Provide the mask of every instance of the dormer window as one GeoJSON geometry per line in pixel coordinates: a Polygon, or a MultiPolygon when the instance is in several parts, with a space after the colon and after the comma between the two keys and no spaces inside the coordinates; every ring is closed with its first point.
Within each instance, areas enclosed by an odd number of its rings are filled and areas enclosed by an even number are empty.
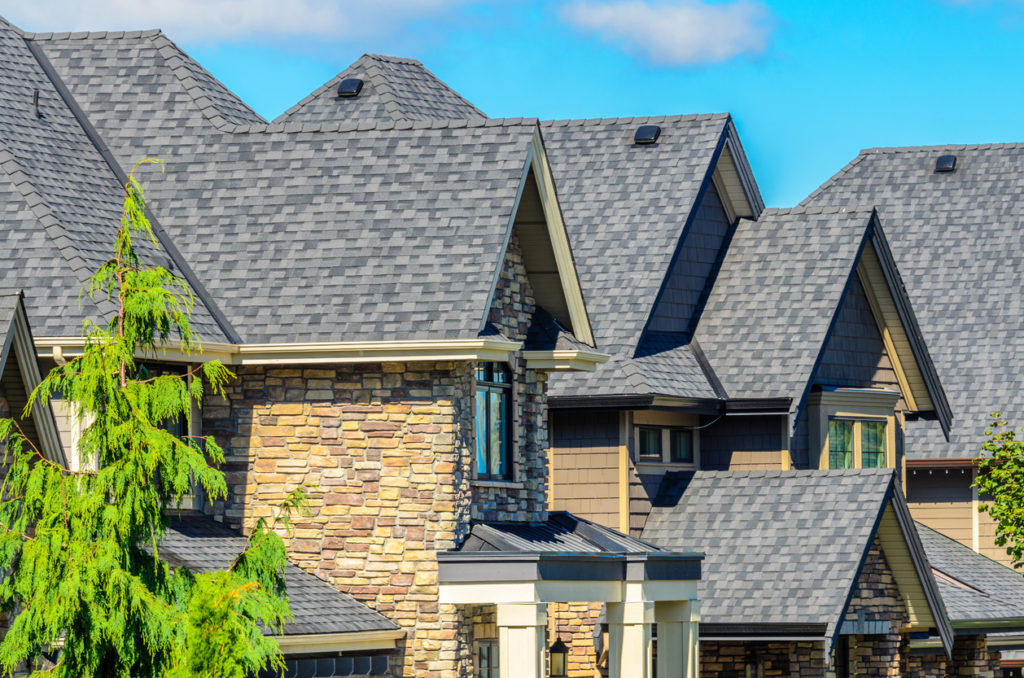
{"type": "Polygon", "coordinates": [[[476,477],[483,479],[506,480],[511,478],[512,424],[511,404],[512,400],[512,387],[511,371],[506,363],[484,362],[476,366],[476,477]]]}
{"type": "Polygon", "coordinates": [[[892,468],[896,465],[895,442],[895,409],[901,397],[900,392],[876,389],[830,387],[811,394],[808,411],[812,451],[817,449],[820,456],[819,469],[892,468]]]}

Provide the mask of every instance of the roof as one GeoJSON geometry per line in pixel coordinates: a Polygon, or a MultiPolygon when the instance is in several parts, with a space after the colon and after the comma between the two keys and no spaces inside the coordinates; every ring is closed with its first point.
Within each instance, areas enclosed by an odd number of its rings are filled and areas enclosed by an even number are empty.
{"type": "Polygon", "coordinates": [[[0,289],[0,374],[3,370],[12,338],[14,318],[21,300],[21,291],[0,289]]]}
{"type": "Polygon", "coordinates": [[[746,397],[791,397],[795,406],[802,399],[868,234],[872,218],[871,210],[787,210],[767,209],[757,221],[740,220],[699,323],[695,335],[727,394],[746,397]]]}
{"type": "Polygon", "coordinates": [[[1005,620],[1015,620],[1015,626],[1024,626],[1024,577],[1020,572],[1005,566],[982,555],[946,536],[918,522],[917,529],[933,570],[937,572],[937,583],[953,625],[967,622],[1005,620]]]}
{"type": "Polygon", "coordinates": [[[831,637],[842,619],[864,558],[878,530],[883,511],[892,504],[912,557],[916,552],[918,572],[936,619],[946,619],[908,516],[891,469],[864,469],[839,471],[698,471],[689,476],[669,475],[664,482],[676,491],[661,491],[641,537],[669,550],[695,550],[707,553],[699,593],[702,603],[702,625],[721,627],[780,626],[819,626],[831,637]]]}
{"type": "MultiPolygon", "coordinates": [[[[289,605],[294,618],[286,624],[283,631],[284,635],[342,633],[398,629],[393,622],[325,582],[288,562],[285,569],[286,589],[289,605]]],[[[159,547],[160,558],[175,567],[183,566],[196,573],[225,569],[231,565],[245,546],[246,539],[227,527],[204,516],[184,514],[170,521],[164,538],[159,547]]]]}
{"type": "Polygon", "coordinates": [[[276,118],[275,122],[296,122],[311,123],[334,122],[341,120],[445,120],[486,118],[485,114],[439,79],[418,61],[411,59],[373,54],[366,54],[287,111],[276,118]],[[350,77],[364,80],[363,88],[357,97],[339,98],[336,91],[339,82],[350,77]]]}
{"type": "MultiPolygon", "coordinates": [[[[0,98],[4,103],[0,108],[0,217],[5,225],[0,234],[0,245],[6,253],[6,264],[0,272],[0,287],[26,289],[26,308],[35,332],[43,336],[78,336],[85,318],[101,321],[100,316],[113,311],[113,306],[103,301],[98,308],[88,298],[78,299],[83,283],[111,254],[122,211],[123,189],[120,181],[19,32],[5,24],[0,24],[0,98]],[[38,95],[38,112],[33,103],[38,95]]],[[[145,264],[162,266],[182,276],[188,273],[171,259],[166,249],[137,238],[136,247],[145,264]]],[[[201,339],[221,340],[225,338],[200,296],[192,321],[201,339]]]]}
{"type": "Polygon", "coordinates": [[[804,201],[808,205],[876,205],[885,223],[894,256],[941,380],[948,394],[955,419],[948,444],[934,422],[909,422],[906,447],[908,459],[955,459],[979,456],[990,411],[1000,411],[1011,423],[1024,421],[1024,301],[1018,276],[1024,264],[1024,144],[999,144],[876,149],[866,150],[804,201]],[[935,158],[945,154],[957,155],[955,172],[934,173],[935,158]]]}
{"type": "Polygon", "coordinates": [[[535,553],[639,553],[662,552],[662,548],[650,543],[613,530],[563,511],[551,511],[547,521],[539,523],[507,522],[478,522],[473,524],[469,535],[457,551],[489,551],[535,553]]]}

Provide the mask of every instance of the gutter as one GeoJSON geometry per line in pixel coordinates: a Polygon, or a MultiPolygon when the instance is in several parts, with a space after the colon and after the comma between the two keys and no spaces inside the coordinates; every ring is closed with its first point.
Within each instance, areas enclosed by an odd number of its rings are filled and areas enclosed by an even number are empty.
{"type": "Polygon", "coordinates": [[[282,653],[286,655],[343,652],[352,652],[372,650],[389,650],[397,647],[397,642],[406,636],[405,629],[388,629],[380,630],[318,634],[302,634],[274,636],[282,653]]]}
{"type": "Polygon", "coordinates": [[[549,396],[548,403],[550,409],[569,410],[664,410],[685,411],[699,414],[739,416],[768,415],[789,416],[792,399],[788,397],[758,399],[754,398],[687,398],[649,394],[625,394],[623,395],[585,395],[549,396]]]}

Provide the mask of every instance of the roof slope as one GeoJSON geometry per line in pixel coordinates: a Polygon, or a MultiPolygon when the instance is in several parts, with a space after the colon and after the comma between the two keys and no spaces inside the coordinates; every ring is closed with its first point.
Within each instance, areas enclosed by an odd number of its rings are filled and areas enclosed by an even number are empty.
{"type": "MultiPolygon", "coordinates": [[[[285,625],[283,635],[339,633],[398,629],[393,622],[325,582],[288,562],[285,573],[287,596],[294,619],[285,625]]],[[[245,546],[245,538],[223,525],[203,516],[185,514],[171,521],[159,550],[160,558],[175,567],[183,566],[194,572],[208,572],[228,567],[245,546]]]]}
{"type": "MultiPolygon", "coordinates": [[[[0,286],[28,289],[26,307],[35,333],[45,336],[79,336],[84,317],[100,320],[99,315],[114,310],[108,303],[98,308],[87,299],[77,302],[82,283],[110,256],[122,211],[122,186],[19,33],[8,25],[0,23],[0,105],[0,215],[4,220],[0,243],[8,257],[0,275],[0,286]],[[38,112],[33,104],[38,95],[38,112]]],[[[223,335],[206,308],[199,302],[192,322],[203,339],[223,340],[223,335]]],[[[181,273],[164,251],[139,238],[136,246],[144,262],[181,273]]]]}
{"type": "Polygon", "coordinates": [[[676,505],[653,508],[641,537],[671,551],[705,551],[706,557],[698,594],[702,602],[702,624],[817,624],[834,626],[841,615],[893,482],[893,470],[867,469],[852,471],[806,471],[696,472],[676,505]]]}
{"type": "Polygon", "coordinates": [[[937,582],[947,610],[953,623],[972,621],[1017,619],[1016,626],[1024,625],[1024,577],[1021,573],[988,558],[936,531],[917,522],[917,528],[932,569],[963,584],[959,585],[942,577],[937,577],[937,582]]]}
{"type": "Polygon", "coordinates": [[[637,360],[635,349],[689,218],[730,125],[728,114],[671,117],[549,121],[542,123],[542,131],[565,222],[574,250],[581,287],[587,302],[597,345],[603,352],[613,354],[612,359],[592,374],[555,375],[550,384],[552,396],[585,393],[589,395],[656,394],[713,399],[715,393],[690,347],[678,344],[658,346],[637,360]],[[633,133],[641,124],[656,124],[663,128],[657,144],[645,146],[633,144],[633,133]]]}
{"type": "Polygon", "coordinates": [[[287,111],[276,118],[274,122],[322,123],[343,120],[412,121],[431,120],[481,119],[487,116],[433,74],[418,61],[411,59],[373,54],[366,54],[287,111]],[[359,78],[365,82],[358,97],[338,98],[336,91],[337,85],[346,78],[359,78]]]}
{"type": "Polygon", "coordinates": [[[728,395],[747,397],[792,397],[795,405],[801,400],[867,235],[872,217],[871,210],[769,210],[765,210],[757,221],[742,220],[735,233],[695,334],[728,395]]]}
{"type": "Polygon", "coordinates": [[[892,250],[928,347],[949,398],[954,417],[950,440],[947,444],[935,422],[909,422],[906,447],[908,458],[967,458],[979,455],[989,412],[1000,411],[1012,422],[1024,421],[1024,297],[1019,279],[1024,263],[1024,144],[981,146],[950,146],[866,150],[803,202],[809,205],[876,205],[885,223],[892,250]],[[956,171],[949,173],[934,173],[935,158],[944,154],[957,155],[956,171]]]}
{"type": "Polygon", "coordinates": [[[164,158],[167,168],[163,175],[146,168],[142,176],[150,202],[162,225],[245,341],[255,343],[468,338],[480,331],[536,125],[535,121],[362,122],[231,125],[214,119],[181,77],[185,57],[158,45],[160,34],[106,37],[92,34],[82,38],[53,36],[39,43],[122,165],[143,154],[164,158]]]}

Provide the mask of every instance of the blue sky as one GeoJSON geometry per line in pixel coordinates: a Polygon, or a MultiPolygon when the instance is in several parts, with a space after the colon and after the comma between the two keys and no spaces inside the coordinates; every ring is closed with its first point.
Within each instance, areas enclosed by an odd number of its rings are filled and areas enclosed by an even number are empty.
{"type": "Polygon", "coordinates": [[[271,119],[367,51],[417,58],[490,116],[564,118],[731,111],[768,206],[788,206],[800,200],[864,148],[877,146],[1024,141],[1024,3],[1020,0],[902,0],[898,2],[759,2],[755,0],[504,0],[164,0],[158,5],[127,0],[48,0],[0,9],[8,19],[29,30],[161,28],[262,115],[271,119]]]}

